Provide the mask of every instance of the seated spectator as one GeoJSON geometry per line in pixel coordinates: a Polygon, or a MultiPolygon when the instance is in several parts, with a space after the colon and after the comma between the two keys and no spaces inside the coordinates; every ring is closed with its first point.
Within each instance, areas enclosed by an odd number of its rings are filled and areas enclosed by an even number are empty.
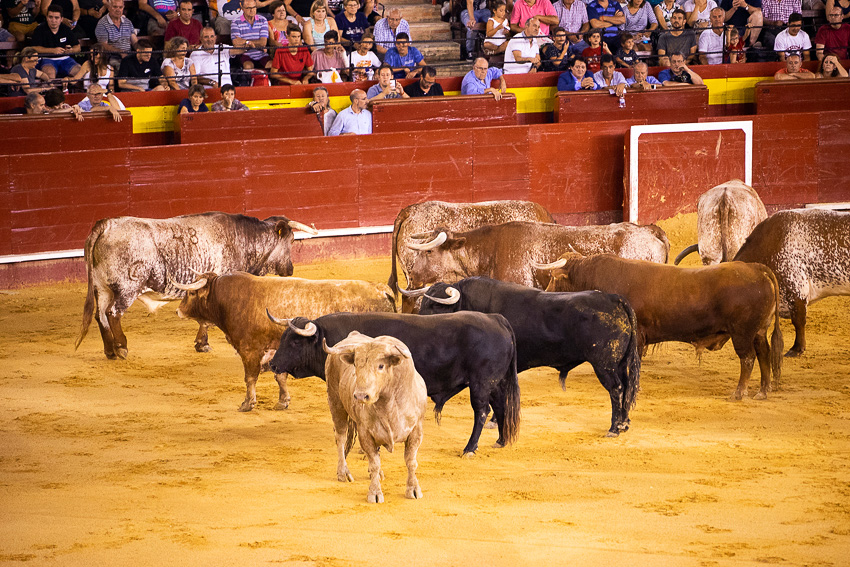
{"type": "Polygon", "coordinates": [[[18,55],[18,64],[12,67],[10,74],[19,76],[22,80],[16,86],[13,81],[10,91],[10,96],[21,96],[31,93],[39,93],[52,87],[48,85],[40,86],[40,82],[46,83],[50,81],[49,77],[43,72],[37,69],[38,59],[39,59],[37,51],[32,47],[24,47],[18,55]]]}
{"type": "MultiPolygon", "coordinates": [[[[290,23],[295,23],[292,18],[287,15],[286,6],[282,0],[278,0],[269,7],[271,13],[271,17],[268,21],[269,31],[268,41],[267,45],[273,47],[283,47],[286,43],[286,31],[290,23]]],[[[321,0],[316,0],[316,2],[321,2],[321,0]]]]}
{"type": "Polygon", "coordinates": [[[602,41],[602,36],[600,30],[593,29],[586,34],[585,39],[588,45],[582,52],[581,56],[585,60],[588,72],[594,73],[600,70],[600,62],[601,56],[605,53],[611,54],[607,44],[602,41]]]}
{"type": "Polygon", "coordinates": [[[502,95],[506,92],[506,83],[501,70],[495,67],[490,67],[488,62],[484,57],[480,57],[474,60],[472,69],[464,77],[461,87],[461,95],[470,95],[493,94],[495,100],[500,100],[502,95]],[[500,81],[500,86],[498,89],[491,87],[492,81],[498,78],[500,81]]]}
{"type": "Polygon", "coordinates": [[[374,44],[373,37],[369,32],[363,34],[360,41],[356,43],[356,51],[352,52],[350,56],[350,64],[352,68],[352,80],[356,82],[373,79],[375,69],[379,68],[381,64],[377,56],[371,49],[374,44]]]}
{"type": "Polygon", "coordinates": [[[14,35],[12,34],[5,28],[3,11],[0,9],[0,42],[13,42],[17,41],[14,35]]]}
{"type": "Polygon", "coordinates": [[[109,63],[110,59],[103,45],[98,43],[93,45],[89,52],[89,58],[85,61],[74,75],[68,78],[68,82],[74,82],[82,80],[82,87],[87,90],[90,85],[94,83],[99,83],[107,92],[114,92],[115,88],[115,71],[113,66],[109,63]]]}
{"type": "Polygon", "coordinates": [[[465,0],[466,8],[460,13],[460,19],[466,28],[466,37],[465,48],[467,60],[472,60],[476,47],[476,41],[479,36],[479,31],[475,29],[478,24],[487,21],[493,14],[489,8],[487,0],[465,0]]]}
{"type": "Polygon", "coordinates": [[[840,62],[835,55],[826,55],[820,62],[818,70],[816,74],[816,78],[830,79],[835,78],[848,78],[848,71],[844,69],[840,62]]]}
{"type": "Polygon", "coordinates": [[[715,0],[687,0],[683,3],[682,8],[686,14],[686,22],[689,27],[698,31],[710,26],[710,11],[718,6],[715,0]]]}
{"type": "Polygon", "coordinates": [[[653,90],[658,87],[662,86],[660,81],[648,73],[648,67],[646,63],[641,61],[634,66],[633,75],[632,77],[626,79],[627,86],[631,90],[643,91],[648,90],[653,90]]]}
{"type": "Polygon", "coordinates": [[[45,107],[45,98],[39,93],[35,92],[31,92],[26,95],[24,103],[25,115],[43,115],[48,113],[45,107]]]}
{"type": "Polygon", "coordinates": [[[540,33],[540,24],[537,17],[531,17],[526,21],[524,30],[509,40],[506,48],[504,62],[504,73],[510,74],[536,73],[540,67],[541,61],[537,37],[540,33]]]}
{"type": "Polygon", "coordinates": [[[232,47],[216,43],[217,38],[214,28],[207,26],[202,29],[201,36],[201,48],[192,52],[192,60],[195,66],[198,83],[209,87],[217,88],[221,85],[232,84],[230,61],[231,57],[240,55],[243,51],[232,47]]]}
{"type": "MultiPolygon", "coordinates": [[[[762,29],[761,43],[768,49],[775,51],[775,39],[790,23],[790,16],[795,13],[799,14],[802,9],[802,0],[762,0],[763,31],[762,29]]],[[[802,28],[802,15],[800,15],[800,25],[802,28]]]]}
{"type": "Polygon", "coordinates": [[[92,83],[87,90],[87,97],[80,102],[78,106],[84,112],[109,112],[115,122],[121,122],[121,117],[118,111],[124,107],[112,94],[107,92],[102,86],[97,83],[92,83]],[[105,96],[109,102],[104,101],[105,96]]]}
{"type": "Polygon", "coordinates": [[[596,90],[598,88],[594,80],[593,75],[587,68],[586,62],[581,58],[576,58],[571,61],[570,71],[560,74],[557,86],[558,91],[596,90]]]}
{"type": "Polygon", "coordinates": [[[344,9],[341,13],[336,15],[335,20],[337,27],[341,34],[341,41],[343,45],[347,47],[352,46],[359,41],[369,26],[369,23],[365,15],[359,11],[360,5],[359,0],[345,0],[343,5],[344,9]]]}
{"type": "Polygon", "coordinates": [[[406,33],[401,32],[396,35],[395,47],[389,49],[385,55],[384,59],[384,63],[390,65],[393,69],[395,78],[399,79],[408,78],[414,78],[419,76],[422,67],[427,64],[420,51],[416,48],[410,45],[409,38],[406,33]]]}
{"type": "Polygon", "coordinates": [[[242,7],[243,15],[236,20],[231,22],[231,37],[234,47],[245,50],[241,57],[242,69],[248,71],[255,69],[262,70],[271,68],[272,62],[266,50],[269,34],[268,22],[264,17],[257,15],[257,0],[242,0],[242,7]]]}
{"type": "Polygon", "coordinates": [[[842,21],[846,23],[850,22],[850,0],[826,0],[825,6],[820,0],[807,0],[802,7],[814,10],[824,9],[827,13],[835,6],[839,6],[842,11],[842,21]],[[820,6],[816,6],[813,4],[821,4],[820,6]]]}
{"type": "Polygon", "coordinates": [[[681,10],[684,12],[682,4],[677,0],[662,0],[654,5],[654,10],[657,22],[659,25],[659,30],[663,34],[665,30],[671,29],[673,13],[677,10],[681,10]]]}
{"type": "Polygon", "coordinates": [[[699,57],[701,64],[721,64],[723,61],[723,55],[725,42],[723,21],[724,13],[722,8],[714,8],[711,13],[711,28],[705,30],[700,34],[699,41],[699,57]]]}
{"type": "Polygon", "coordinates": [[[50,80],[72,76],[81,68],[72,55],[80,52],[80,45],[71,28],[62,22],[62,8],[55,3],[47,8],[46,21],[38,26],[34,32],[30,43],[42,57],[37,67],[46,74],[50,80]]]}
{"type": "Polygon", "coordinates": [[[59,114],[66,113],[73,114],[77,121],[83,121],[82,109],[78,105],[70,105],[65,102],[65,97],[63,91],[57,87],[43,92],[44,108],[45,112],[49,114],[59,114]]]}
{"type": "Polygon", "coordinates": [[[776,72],[774,76],[774,80],[787,80],[810,79],[816,78],[815,74],[803,68],[802,67],[802,59],[798,53],[792,52],[787,55],[785,61],[786,67],[776,72]]]}
{"type": "MultiPolygon", "coordinates": [[[[366,18],[369,25],[370,26],[374,27],[382,17],[382,15],[378,10],[378,3],[374,0],[363,0],[359,10],[366,18]]],[[[342,8],[338,9],[334,9],[332,14],[337,14],[341,12],[342,8]]],[[[340,0],[340,6],[342,3],[340,0]]]]}
{"type": "Polygon", "coordinates": [[[38,24],[36,20],[40,5],[39,1],[34,2],[27,0],[2,0],[2,8],[8,19],[8,31],[13,35],[15,40],[19,43],[24,43],[27,37],[31,36],[37,28],[38,24]]]}
{"type": "Polygon", "coordinates": [[[287,46],[277,50],[272,65],[270,77],[273,83],[286,85],[299,84],[307,84],[311,78],[315,76],[314,69],[314,62],[308,47],[302,44],[302,32],[296,24],[290,24],[287,33],[287,46]]]}
{"type": "Polygon", "coordinates": [[[315,51],[312,55],[314,66],[319,82],[326,83],[342,82],[349,78],[349,61],[344,49],[339,42],[337,31],[331,30],[326,33],[323,39],[324,48],[315,51]]]}
{"type": "Polygon", "coordinates": [[[40,4],[37,8],[39,15],[36,20],[43,23],[42,17],[46,18],[48,10],[51,6],[60,8],[61,14],[61,22],[71,29],[75,29],[80,15],[80,8],[77,0],[41,0],[40,4]]]}
{"type": "Polygon", "coordinates": [[[98,21],[103,17],[107,10],[107,4],[102,0],[78,0],[78,4],[80,9],[80,16],[74,32],[85,38],[93,39],[97,36],[95,32],[98,21]]]}
{"type": "Polygon", "coordinates": [[[209,110],[204,101],[206,99],[207,95],[206,91],[202,85],[194,84],[189,88],[187,97],[180,102],[178,108],[178,113],[181,114],[201,112],[208,112],[209,110]]]}
{"type": "MultiPolygon", "coordinates": [[[[657,41],[657,53],[659,57],[659,64],[662,66],[669,66],[669,61],[668,54],[677,52],[686,54],[686,61],[691,64],[697,60],[697,51],[698,41],[694,31],[689,29],[685,29],[685,22],[686,16],[684,11],[680,9],[676,9],[671,15],[668,30],[660,34],[657,41]]],[[[719,10],[719,24],[722,28],[723,11],[719,10]]]]}
{"type": "Polygon", "coordinates": [[[337,116],[328,132],[329,136],[353,134],[372,134],[372,117],[370,112],[366,109],[367,101],[367,95],[362,89],[355,89],[350,94],[351,106],[341,111],[337,116]]]}
{"type": "Polygon", "coordinates": [[[404,92],[410,97],[445,96],[442,87],[436,80],[437,76],[437,70],[430,66],[423,66],[419,81],[412,83],[404,88],[404,92]]]}
{"type": "MultiPolygon", "coordinates": [[[[492,17],[489,17],[487,21],[483,46],[484,52],[490,55],[504,53],[507,46],[507,41],[510,35],[510,24],[507,14],[507,6],[504,0],[499,0],[495,5],[492,17]]],[[[564,31],[564,39],[567,35],[564,31]]]]}
{"type": "Polygon", "coordinates": [[[827,23],[819,28],[815,37],[816,55],[819,60],[823,59],[825,55],[833,54],[840,60],[848,58],[848,49],[850,46],[850,24],[843,22],[843,16],[841,7],[836,5],[826,13],[827,19],[827,23]]]}
{"type": "Polygon", "coordinates": [[[317,0],[312,3],[310,10],[311,17],[304,22],[303,29],[303,41],[314,51],[318,50],[324,42],[324,38],[327,33],[331,31],[336,31],[339,39],[339,29],[333,15],[329,13],[326,5],[323,0],[317,0]]]}
{"type": "Polygon", "coordinates": [[[142,92],[151,90],[158,91],[167,90],[168,86],[162,74],[160,65],[152,60],[152,46],[148,40],[142,39],[137,42],[134,54],[129,55],[122,60],[118,75],[118,88],[122,91],[133,91],[142,92]]]}
{"type": "Polygon", "coordinates": [[[703,85],[704,83],[701,77],[687,66],[684,57],[681,53],[674,53],[669,56],[670,62],[669,68],[660,72],[658,79],[664,87],[671,86],[694,85],[703,85]]]}
{"type": "Polygon", "coordinates": [[[326,137],[337,115],[336,111],[330,108],[328,92],[324,86],[318,86],[313,91],[313,98],[307,105],[309,109],[316,113],[318,121],[322,125],[323,133],[326,137]]]}
{"type": "Polygon", "coordinates": [[[393,77],[393,70],[388,64],[384,63],[378,70],[377,74],[378,78],[378,83],[370,87],[367,92],[367,100],[370,102],[374,100],[402,98],[408,98],[409,95],[405,92],[401,86],[393,77]]]}
{"type": "Polygon", "coordinates": [[[200,44],[200,36],[202,29],[202,23],[193,17],[193,5],[192,0],[180,0],[178,10],[178,17],[168,22],[167,26],[164,33],[164,39],[166,42],[178,36],[184,37],[192,48],[197,48],[200,44]]]}
{"type": "Polygon", "coordinates": [[[512,6],[510,18],[512,32],[519,33],[527,29],[527,20],[533,17],[537,19],[539,26],[539,35],[549,36],[550,26],[555,26],[559,24],[559,19],[550,0],[516,0],[512,6]]]}
{"type": "Polygon", "coordinates": [[[165,54],[167,58],[163,60],[161,67],[163,75],[170,90],[176,90],[187,89],[192,85],[197,84],[197,71],[191,58],[187,56],[188,48],[188,43],[185,38],[178,36],[170,40],[166,45],[165,54]]]}
{"type": "MultiPolygon", "coordinates": [[[[608,54],[616,51],[618,47],[619,35],[619,27],[625,23],[625,17],[620,5],[617,0],[595,0],[587,5],[588,16],[591,29],[600,29],[602,40],[606,46],[608,54]]],[[[588,68],[593,68],[590,61],[587,62],[588,68]]]]}
{"type": "Polygon", "coordinates": [[[388,50],[392,48],[399,33],[406,33],[410,38],[410,27],[408,23],[402,16],[401,10],[396,7],[389,9],[388,16],[380,20],[375,24],[373,32],[375,39],[375,49],[379,55],[385,56],[388,50]]]}
{"type": "Polygon", "coordinates": [[[542,71],[557,71],[561,72],[566,71],[569,67],[569,49],[570,45],[567,39],[567,32],[560,26],[553,27],[553,35],[554,41],[551,43],[546,43],[540,48],[541,68],[542,71]]]}
{"type": "Polygon", "coordinates": [[[213,104],[211,108],[212,112],[248,110],[248,107],[235,98],[236,90],[234,86],[230,84],[225,84],[220,88],[221,100],[213,104]]]}
{"type": "MultiPolygon", "coordinates": [[[[567,34],[567,40],[572,47],[583,42],[583,36],[590,28],[586,2],[582,0],[560,0],[552,5],[559,19],[558,25],[566,30],[567,34]]],[[[582,50],[578,50],[579,55],[582,50]]]]}
{"type": "Polygon", "coordinates": [[[647,0],[628,0],[628,3],[623,10],[623,14],[625,18],[625,23],[620,26],[621,31],[630,33],[634,40],[635,51],[647,53],[652,51],[651,36],[652,32],[658,27],[658,21],[651,5],[647,0]]]}
{"type": "Polygon", "coordinates": [[[746,53],[743,40],[738,31],[734,26],[730,25],[726,27],[725,36],[725,50],[723,58],[723,63],[728,63],[733,64],[746,62],[746,53]]]}
{"type": "Polygon", "coordinates": [[[95,35],[98,41],[113,61],[119,61],[124,56],[130,53],[131,47],[135,46],[137,39],[133,25],[129,19],[123,15],[125,5],[124,0],[104,0],[107,4],[107,14],[100,19],[95,29],[95,35]]]}
{"type": "Polygon", "coordinates": [[[622,96],[626,89],[627,85],[625,77],[620,72],[615,70],[614,56],[606,54],[601,57],[601,70],[593,75],[593,79],[598,89],[604,89],[613,90],[616,96],[622,96]]]}
{"type": "Polygon", "coordinates": [[[638,55],[634,48],[635,44],[635,41],[631,33],[624,32],[621,37],[620,45],[614,57],[616,65],[620,67],[633,67],[638,61],[638,55]]]}
{"type": "Polygon", "coordinates": [[[178,18],[178,11],[177,0],[138,0],[139,10],[146,13],[150,16],[147,27],[147,34],[152,36],[157,35],[163,36],[169,23],[178,18]]]}
{"type": "Polygon", "coordinates": [[[774,50],[778,54],[780,61],[784,61],[788,53],[792,52],[801,53],[803,61],[809,61],[811,57],[810,51],[812,47],[811,41],[807,33],[802,30],[802,26],[803,18],[801,14],[794,12],[788,18],[788,24],[787,28],[776,35],[773,45],[774,50]]]}
{"type": "Polygon", "coordinates": [[[725,11],[724,18],[725,22],[735,26],[741,34],[746,46],[754,46],[758,40],[763,24],[763,16],[761,8],[762,4],[762,0],[720,0],[719,7],[725,11]]]}

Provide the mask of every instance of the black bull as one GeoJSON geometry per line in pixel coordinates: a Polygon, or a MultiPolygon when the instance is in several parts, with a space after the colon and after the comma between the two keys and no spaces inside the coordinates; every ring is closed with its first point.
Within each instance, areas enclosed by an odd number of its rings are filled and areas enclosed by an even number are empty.
{"type": "Polygon", "coordinates": [[[415,367],[425,381],[429,397],[434,401],[437,419],[446,402],[468,386],[475,419],[472,433],[463,454],[474,453],[491,406],[498,424],[499,438],[495,446],[500,447],[515,440],[520,422],[520,400],[516,366],[516,349],[513,331],[503,316],[475,313],[462,313],[428,317],[413,315],[367,313],[363,314],[337,313],[310,320],[301,317],[294,319],[283,335],[278,349],[270,364],[275,373],[287,373],[296,378],[315,376],[325,379],[325,363],[327,356],[322,347],[323,338],[330,347],[345,338],[353,330],[369,336],[387,335],[397,338],[407,345],[412,355],[415,367]]]}
{"type": "Polygon", "coordinates": [[[639,388],[640,360],[635,312],[622,296],[594,291],[571,293],[544,292],[524,286],[483,277],[470,277],[451,285],[440,283],[431,286],[423,297],[420,314],[448,313],[464,310],[501,314],[509,321],[517,337],[517,372],[540,366],[555,367],[559,372],[562,389],[569,371],[584,362],[590,363],[600,382],[609,393],[612,407],[611,427],[608,436],[615,436],[629,426],[628,412],[634,405],[639,388]],[[460,293],[455,303],[443,303],[453,289],[460,293]]]}

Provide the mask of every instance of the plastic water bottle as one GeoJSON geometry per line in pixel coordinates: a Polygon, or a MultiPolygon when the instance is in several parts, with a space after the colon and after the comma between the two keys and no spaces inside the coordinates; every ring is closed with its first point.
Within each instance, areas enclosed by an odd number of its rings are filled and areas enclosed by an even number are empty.
{"type": "Polygon", "coordinates": [[[624,96],[620,96],[619,99],[619,108],[625,108],[626,106],[626,102],[624,96]]]}

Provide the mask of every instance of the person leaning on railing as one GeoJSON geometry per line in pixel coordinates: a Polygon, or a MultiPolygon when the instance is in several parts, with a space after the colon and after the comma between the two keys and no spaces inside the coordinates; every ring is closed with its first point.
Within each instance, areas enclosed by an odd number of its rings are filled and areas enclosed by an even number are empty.
{"type": "Polygon", "coordinates": [[[848,78],[848,71],[844,69],[840,62],[835,55],[827,55],[821,61],[818,70],[816,74],[816,78],[830,79],[839,78],[848,78]]]}

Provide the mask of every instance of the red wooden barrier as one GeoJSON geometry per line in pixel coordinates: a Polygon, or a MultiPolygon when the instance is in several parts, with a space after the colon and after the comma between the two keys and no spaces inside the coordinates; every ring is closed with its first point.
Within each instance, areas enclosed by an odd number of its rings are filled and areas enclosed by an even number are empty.
{"type": "Polygon", "coordinates": [[[315,113],[309,111],[305,108],[288,108],[281,108],[228,112],[189,113],[178,115],[176,120],[178,139],[181,144],[193,144],[224,141],[237,141],[257,139],[290,138],[298,138],[323,135],[323,130],[315,113]]]}
{"type": "Polygon", "coordinates": [[[115,122],[110,115],[86,113],[83,121],[79,122],[70,114],[37,116],[31,115],[0,115],[0,130],[3,134],[0,138],[0,155],[12,155],[32,153],[61,152],[102,148],[128,148],[132,142],[132,115],[126,111],[121,111],[122,122],[115,122]]]}
{"type": "Polygon", "coordinates": [[[566,92],[558,92],[557,96],[555,121],[560,123],[619,120],[635,120],[648,119],[653,123],[671,123],[696,122],[700,118],[708,116],[708,89],[702,86],[676,88],[668,87],[648,92],[628,92],[625,96],[625,107],[619,107],[619,98],[610,94],[607,90],[566,92]]]}
{"type": "Polygon", "coordinates": [[[402,99],[379,100],[371,103],[374,133],[395,132],[408,132],[454,128],[467,128],[493,126],[512,126],[517,124],[516,97],[508,93],[496,101],[492,95],[474,95],[455,97],[429,97],[402,99]]]}
{"type": "Polygon", "coordinates": [[[816,111],[846,110],[850,101],[850,79],[837,79],[825,80],[814,80],[763,81],[756,84],[755,88],[756,110],[758,114],[772,114],[797,112],[801,109],[816,111]]]}

